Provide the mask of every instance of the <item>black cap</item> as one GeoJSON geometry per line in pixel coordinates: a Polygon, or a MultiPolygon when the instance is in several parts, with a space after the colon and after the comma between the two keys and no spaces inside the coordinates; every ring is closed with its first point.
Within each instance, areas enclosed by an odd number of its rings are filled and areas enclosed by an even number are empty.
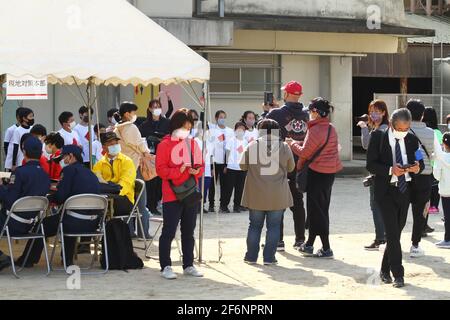
{"type": "Polygon", "coordinates": [[[114,141],[118,141],[120,140],[114,132],[108,132],[100,135],[100,139],[102,144],[106,144],[107,142],[114,141]]]}

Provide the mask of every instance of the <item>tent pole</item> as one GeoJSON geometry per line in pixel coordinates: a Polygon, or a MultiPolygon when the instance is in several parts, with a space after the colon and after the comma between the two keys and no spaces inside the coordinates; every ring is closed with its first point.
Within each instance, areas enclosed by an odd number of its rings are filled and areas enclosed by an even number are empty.
{"type": "Polygon", "coordinates": [[[91,108],[94,102],[92,99],[92,95],[93,91],[95,85],[93,81],[93,77],[89,77],[87,86],[86,91],[87,95],[88,121],[88,134],[89,140],[88,138],[89,146],[89,163],[91,171],[93,167],[92,158],[92,148],[91,125],[92,127],[91,121],[92,111],[91,113],[91,108]]]}
{"type": "Polygon", "coordinates": [[[3,93],[3,84],[5,83],[6,79],[6,75],[0,75],[0,145],[2,150],[0,152],[0,166],[3,170],[4,160],[4,155],[5,157],[3,150],[4,141],[3,132],[3,109],[4,103],[6,99],[6,93],[4,98],[3,93]]]}
{"type": "MultiPolygon", "coordinates": [[[[205,173],[203,173],[202,178],[202,189],[201,187],[202,198],[200,206],[200,211],[199,244],[199,258],[198,256],[199,263],[202,263],[203,257],[203,234],[204,212],[204,208],[205,186],[205,173]]],[[[207,121],[203,121],[202,126],[203,127],[201,141],[202,139],[202,154],[203,154],[202,158],[205,159],[206,155],[207,155],[205,133],[207,129],[207,121]]],[[[205,82],[203,90],[205,96],[207,96],[208,90],[208,82],[205,82]]],[[[205,120],[207,119],[206,114],[208,109],[207,106],[208,102],[205,98],[205,103],[203,107],[205,114],[205,120]]],[[[191,83],[189,82],[190,87],[193,89],[191,83]]]]}

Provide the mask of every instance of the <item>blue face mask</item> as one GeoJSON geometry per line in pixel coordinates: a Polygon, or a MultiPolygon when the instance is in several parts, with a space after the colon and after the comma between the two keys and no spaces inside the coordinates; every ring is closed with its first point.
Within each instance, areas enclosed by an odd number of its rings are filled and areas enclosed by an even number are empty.
{"type": "Polygon", "coordinates": [[[222,118],[217,120],[217,124],[220,126],[225,126],[226,120],[227,119],[222,118]]]}
{"type": "Polygon", "coordinates": [[[120,144],[115,144],[117,145],[112,145],[108,147],[108,151],[109,155],[113,156],[117,156],[121,151],[121,147],[120,144]]]}

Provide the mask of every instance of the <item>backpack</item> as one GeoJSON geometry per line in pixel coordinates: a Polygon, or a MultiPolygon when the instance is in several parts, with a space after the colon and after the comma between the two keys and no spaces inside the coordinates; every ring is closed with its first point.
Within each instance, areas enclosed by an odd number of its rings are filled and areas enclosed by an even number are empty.
{"type": "MultiPolygon", "coordinates": [[[[109,269],[114,270],[141,269],[144,267],[143,262],[133,250],[133,244],[130,235],[130,231],[128,225],[120,219],[112,219],[106,223],[106,236],[108,251],[109,265],[109,269]]],[[[102,239],[102,255],[100,261],[102,268],[106,270],[106,265],[104,239],[102,239]]]]}

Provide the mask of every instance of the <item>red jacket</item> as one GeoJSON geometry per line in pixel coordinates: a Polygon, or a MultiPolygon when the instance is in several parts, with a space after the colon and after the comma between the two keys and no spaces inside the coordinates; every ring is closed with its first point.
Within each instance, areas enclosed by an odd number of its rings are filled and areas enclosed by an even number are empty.
{"type": "MultiPolygon", "coordinates": [[[[156,156],[156,170],[158,175],[162,180],[162,187],[163,203],[167,202],[178,201],[170,186],[169,179],[177,187],[189,179],[188,168],[181,174],[180,169],[184,163],[189,164],[191,163],[191,158],[188,151],[186,140],[180,140],[172,138],[169,134],[162,139],[158,146],[156,156]]],[[[203,175],[204,169],[204,162],[202,158],[202,153],[200,148],[194,140],[190,139],[191,148],[194,162],[193,167],[201,169],[195,177],[197,181],[203,175]]]]}
{"type": "MultiPolygon", "coordinates": [[[[62,169],[59,163],[55,163],[54,161],[50,161],[49,168],[49,173],[50,179],[55,180],[60,180],[60,177],[62,169]]],[[[58,150],[55,154],[50,156],[50,159],[56,158],[56,157],[60,156],[61,152],[61,150],[58,150]]]]}
{"type": "Polygon", "coordinates": [[[297,166],[297,170],[301,169],[306,161],[312,158],[315,153],[320,147],[324,145],[327,137],[329,125],[331,125],[331,130],[329,139],[327,144],[318,157],[310,164],[309,168],[317,172],[330,174],[331,173],[335,173],[343,169],[339,156],[338,145],[338,137],[335,129],[330,123],[329,118],[321,118],[308,122],[308,130],[303,145],[296,143],[292,144],[291,148],[294,153],[300,157],[297,166]]]}

